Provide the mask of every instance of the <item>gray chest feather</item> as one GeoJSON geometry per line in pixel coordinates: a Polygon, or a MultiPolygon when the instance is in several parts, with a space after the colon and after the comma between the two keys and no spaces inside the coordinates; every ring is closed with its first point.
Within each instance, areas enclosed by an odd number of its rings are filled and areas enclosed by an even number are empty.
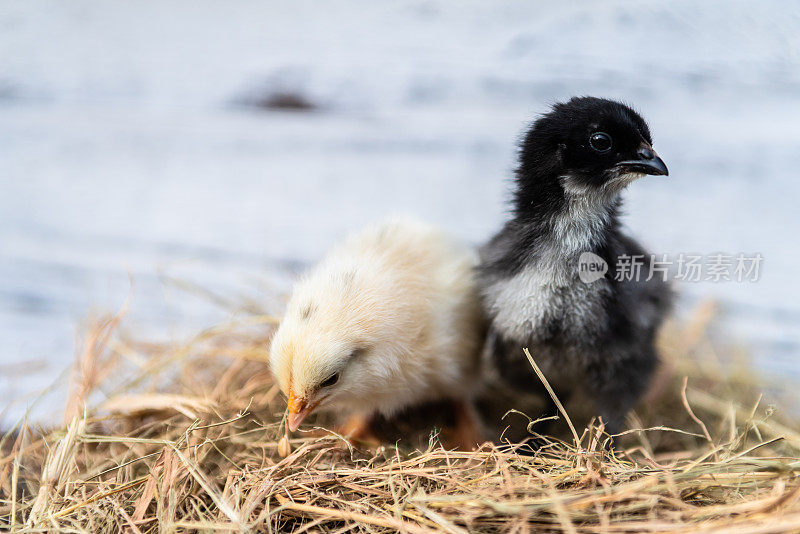
{"type": "Polygon", "coordinates": [[[578,343],[582,340],[591,340],[601,333],[607,319],[604,303],[611,290],[606,280],[602,279],[590,284],[580,281],[575,273],[570,270],[532,263],[513,276],[497,279],[484,288],[484,297],[494,329],[508,339],[527,343],[550,342],[554,335],[578,343]]]}

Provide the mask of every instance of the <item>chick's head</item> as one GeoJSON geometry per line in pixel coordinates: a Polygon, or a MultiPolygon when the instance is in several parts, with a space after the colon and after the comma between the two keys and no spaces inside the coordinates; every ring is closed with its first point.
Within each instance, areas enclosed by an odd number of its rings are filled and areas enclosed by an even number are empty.
{"type": "Polygon", "coordinates": [[[401,340],[405,338],[403,321],[398,319],[398,308],[392,305],[380,280],[358,267],[343,274],[338,271],[314,273],[296,287],[285,316],[272,341],[270,359],[272,371],[279,386],[288,398],[288,425],[293,432],[306,417],[319,408],[348,408],[369,412],[376,395],[383,395],[393,389],[393,380],[402,372],[400,368],[401,340]]]}
{"type": "Polygon", "coordinates": [[[542,180],[560,180],[567,191],[573,193],[618,192],[633,181],[645,175],[668,175],[668,169],[653,148],[650,129],[642,116],[626,105],[612,100],[590,97],[576,97],[564,103],[556,104],[551,111],[536,121],[527,134],[521,148],[518,177],[523,187],[542,180]]]}

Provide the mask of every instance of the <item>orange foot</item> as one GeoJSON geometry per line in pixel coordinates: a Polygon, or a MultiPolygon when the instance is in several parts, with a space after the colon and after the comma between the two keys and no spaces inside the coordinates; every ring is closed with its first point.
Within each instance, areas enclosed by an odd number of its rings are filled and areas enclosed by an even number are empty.
{"type": "Polygon", "coordinates": [[[445,441],[448,448],[455,448],[460,450],[471,451],[477,449],[484,441],[478,418],[474,408],[470,402],[463,400],[453,402],[456,425],[449,434],[449,439],[445,441]]]}
{"type": "Polygon", "coordinates": [[[371,427],[371,418],[364,415],[354,415],[349,418],[339,430],[340,434],[346,437],[351,444],[356,445],[362,444],[370,446],[376,446],[380,445],[380,441],[375,435],[371,427]]]}

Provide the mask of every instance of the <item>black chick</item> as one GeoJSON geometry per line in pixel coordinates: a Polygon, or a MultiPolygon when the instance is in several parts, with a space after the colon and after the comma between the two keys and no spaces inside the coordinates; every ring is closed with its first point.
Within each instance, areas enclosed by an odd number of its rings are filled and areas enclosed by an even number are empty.
{"type": "Polygon", "coordinates": [[[527,347],[563,402],[575,388],[582,388],[595,403],[595,413],[601,416],[609,433],[619,432],[625,417],[646,388],[658,360],[653,341],[671,303],[671,290],[659,273],[647,281],[651,259],[641,246],[622,232],[618,218],[621,190],[643,175],[668,175],[667,167],[654,151],[648,125],[633,109],[615,101],[583,96],[554,106],[552,111],[535,121],[522,142],[511,221],[481,250],[480,283],[485,309],[491,322],[488,346],[501,377],[511,385],[529,390],[541,386],[521,348],[527,347]],[[579,258],[588,251],[605,260],[610,270],[595,282],[584,282],[579,275],[579,258]],[[614,272],[620,258],[624,258],[642,256],[640,279],[615,281],[614,272]]]}

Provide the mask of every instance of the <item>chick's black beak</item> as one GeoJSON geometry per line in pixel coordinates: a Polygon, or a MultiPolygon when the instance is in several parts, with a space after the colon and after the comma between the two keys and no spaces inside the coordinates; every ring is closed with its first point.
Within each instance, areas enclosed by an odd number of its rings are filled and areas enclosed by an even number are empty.
{"type": "Polygon", "coordinates": [[[637,158],[620,162],[615,166],[628,172],[637,172],[652,175],[661,175],[666,176],[669,174],[668,169],[663,161],[649,145],[643,144],[637,151],[637,158]]]}

